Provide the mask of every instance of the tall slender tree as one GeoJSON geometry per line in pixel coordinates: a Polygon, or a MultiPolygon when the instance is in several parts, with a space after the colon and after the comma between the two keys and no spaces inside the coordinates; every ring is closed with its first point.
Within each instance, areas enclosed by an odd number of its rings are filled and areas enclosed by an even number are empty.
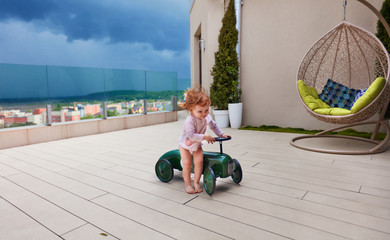
{"type": "Polygon", "coordinates": [[[210,88],[210,95],[211,105],[215,107],[219,110],[228,110],[228,103],[236,103],[240,102],[241,91],[238,87],[239,84],[238,79],[239,64],[236,50],[236,46],[238,42],[238,31],[236,28],[236,16],[234,6],[234,0],[230,0],[228,7],[222,20],[222,26],[219,33],[218,42],[219,43],[218,50],[215,54],[215,63],[210,74],[213,76],[213,82],[210,88]]]}
{"type": "MultiPolygon", "coordinates": [[[[389,53],[390,51],[390,38],[382,23],[378,19],[377,26],[377,31],[376,35],[381,41],[386,48],[389,53]]],[[[380,12],[388,24],[390,24],[390,0],[384,0],[380,12]]]]}
{"type": "MultiPolygon", "coordinates": [[[[377,27],[377,33],[376,35],[381,41],[387,50],[389,53],[390,51],[390,39],[389,35],[390,33],[388,33],[382,23],[378,20],[377,27]]],[[[390,25],[390,0],[384,0],[380,12],[381,14],[389,25],[390,25]]],[[[385,117],[386,119],[390,118],[390,105],[389,105],[386,112],[385,117]]]]}

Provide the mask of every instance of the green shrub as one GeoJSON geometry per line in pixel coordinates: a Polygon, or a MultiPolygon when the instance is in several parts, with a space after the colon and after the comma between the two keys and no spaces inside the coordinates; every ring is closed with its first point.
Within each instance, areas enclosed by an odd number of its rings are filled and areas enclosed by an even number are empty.
{"type": "MultiPolygon", "coordinates": [[[[390,51],[390,38],[386,30],[382,23],[378,20],[377,25],[377,31],[376,35],[381,41],[389,53],[390,51]]],[[[384,0],[380,12],[381,14],[389,25],[390,25],[390,0],[384,0]]],[[[390,105],[389,105],[386,112],[385,117],[386,119],[390,118],[390,105]]]]}
{"type": "Polygon", "coordinates": [[[236,46],[238,42],[238,31],[236,28],[236,17],[233,0],[231,0],[222,20],[222,26],[219,33],[218,42],[219,43],[218,50],[215,54],[215,63],[210,74],[213,76],[213,82],[210,87],[210,95],[211,105],[215,107],[219,110],[228,110],[228,103],[236,103],[240,102],[241,91],[238,86],[239,84],[238,78],[239,70],[239,64],[236,50],[236,46]]]}

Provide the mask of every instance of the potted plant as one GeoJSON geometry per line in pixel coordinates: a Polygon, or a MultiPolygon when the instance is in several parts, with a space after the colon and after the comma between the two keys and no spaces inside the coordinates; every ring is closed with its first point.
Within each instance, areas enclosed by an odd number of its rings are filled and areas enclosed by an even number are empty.
{"type": "Polygon", "coordinates": [[[213,82],[210,87],[210,96],[211,104],[214,108],[214,115],[217,122],[220,127],[228,127],[229,122],[228,111],[228,107],[229,103],[240,103],[241,89],[239,89],[239,83],[238,78],[239,64],[236,50],[236,46],[238,42],[238,31],[236,28],[236,16],[234,8],[234,1],[231,0],[222,20],[222,26],[219,33],[218,42],[219,43],[218,50],[215,54],[215,63],[210,74],[213,76],[213,82]]]}

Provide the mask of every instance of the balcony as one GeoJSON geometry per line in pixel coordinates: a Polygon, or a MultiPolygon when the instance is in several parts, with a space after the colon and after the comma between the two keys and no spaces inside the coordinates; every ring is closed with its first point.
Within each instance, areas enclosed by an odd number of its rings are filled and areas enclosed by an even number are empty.
{"type": "MultiPolygon", "coordinates": [[[[352,156],[332,155],[308,152],[291,147],[289,143],[294,134],[247,131],[227,128],[225,132],[233,136],[232,141],[224,143],[224,151],[240,161],[243,169],[243,180],[238,186],[229,178],[217,180],[215,193],[210,197],[205,192],[195,195],[186,194],[180,172],[176,171],[173,180],[168,183],[160,183],[154,172],[154,165],[159,157],[167,151],[175,148],[183,126],[184,112],[179,112],[179,121],[112,132],[66,139],[0,150],[0,223],[2,227],[0,239],[49,239],[272,239],[390,239],[390,152],[373,155],[352,156]]],[[[203,149],[218,152],[219,146],[205,144],[203,149]]]]}
{"type": "Polygon", "coordinates": [[[0,64],[0,149],[62,139],[125,129],[178,120],[175,111],[177,102],[183,100],[183,91],[190,87],[190,79],[177,79],[177,72],[171,72],[119,69],[86,68],[78,67],[47,66],[12,64],[0,64]]]}

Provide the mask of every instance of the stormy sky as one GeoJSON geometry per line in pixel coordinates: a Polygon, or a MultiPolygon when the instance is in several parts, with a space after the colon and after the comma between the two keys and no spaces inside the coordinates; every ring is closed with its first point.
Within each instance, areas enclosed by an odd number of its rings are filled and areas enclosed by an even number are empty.
{"type": "Polygon", "coordinates": [[[192,0],[0,0],[0,63],[91,67],[141,69],[178,72],[178,78],[190,78],[190,70],[189,11],[192,0]]]}

